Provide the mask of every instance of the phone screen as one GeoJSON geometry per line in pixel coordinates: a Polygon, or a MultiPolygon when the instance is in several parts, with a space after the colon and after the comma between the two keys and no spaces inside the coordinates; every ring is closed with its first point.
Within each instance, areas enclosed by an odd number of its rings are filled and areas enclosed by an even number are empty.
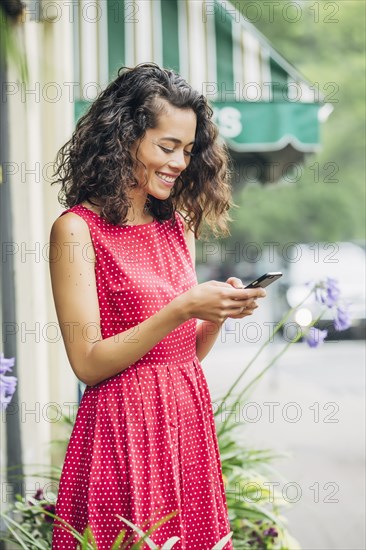
{"type": "Polygon", "coordinates": [[[263,275],[249,284],[249,285],[245,286],[245,288],[255,288],[259,287],[264,288],[268,286],[272,283],[277,280],[282,276],[282,272],[270,272],[263,275]]]}

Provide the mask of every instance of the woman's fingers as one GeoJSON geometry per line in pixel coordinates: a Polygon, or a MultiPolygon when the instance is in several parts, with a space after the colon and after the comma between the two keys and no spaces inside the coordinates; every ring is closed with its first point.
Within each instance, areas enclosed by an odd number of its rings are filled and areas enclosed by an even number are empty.
{"type": "Polygon", "coordinates": [[[255,309],[259,307],[255,300],[266,296],[266,291],[261,288],[246,289],[243,287],[239,287],[240,279],[233,277],[227,280],[238,285],[238,287],[233,287],[232,291],[226,293],[225,305],[227,310],[226,317],[241,318],[253,314],[255,309]]]}
{"type": "Polygon", "coordinates": [[[252,315],[255,309],[259,307],[255,300],[251,299],[249,300],[241,301],[240,305],[234,307],[234,314],[229,312],[228,316],[232,318],[239,318],[237,319],[243,318],[246,316],[252,315]]]}
{"type": "Polygon", "coordinates": [[[235,277],[231,277],[226,280],[226,283],[230,284],[235,288],[244,288],[244,286],[242,282],[239,278],[235,277]]]}

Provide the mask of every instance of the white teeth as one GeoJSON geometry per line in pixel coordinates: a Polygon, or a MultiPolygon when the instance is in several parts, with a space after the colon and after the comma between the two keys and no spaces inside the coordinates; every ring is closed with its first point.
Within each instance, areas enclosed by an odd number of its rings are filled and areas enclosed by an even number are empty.
{"type": "Polygon", "coordinates": [[[169,177],[159,172],[156,172],[159,177],[165,181],[169,183],[173,183],[175,180],[175,178],[171,177],[169,177]]]}

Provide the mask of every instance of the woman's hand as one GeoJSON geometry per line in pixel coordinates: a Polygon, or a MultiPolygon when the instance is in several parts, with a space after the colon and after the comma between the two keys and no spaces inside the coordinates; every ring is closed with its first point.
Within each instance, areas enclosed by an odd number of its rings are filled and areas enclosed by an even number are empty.
{"type": "MultiPolygon", "coordinates": [[[[229,318],[239,319],[253,314],[255,309],[258,308],[258,304],[256,303],[256,299],[262,297],[266,297],[266,291],[261,288],[256,289],[246,289],[249,290],[261,290],[261,293],[254,296],[249,297],[246,304],[243,308],[241,312],[236,315],[230,315],[229,318]]],[[[239,288],[243,289],[244,285],[240,279],[235,277],[231,277],[225,282],[231,284],[235,288],[239,288]]]]}
{"type": "Polygon", "coordinates": [[[231,276],[226,282],[222,282],[213,280],[197,285],[193,287],[179,297],[184,299],[184,308],[186,312],[187,318],[197,318],[218,324],[222,324],[228,317],[238,319],[251,315],[258,306],[256,302],[257,299],[266,296],[265,290],[261,288],[257,288],[245,289],[240,279],[231,276]]]}

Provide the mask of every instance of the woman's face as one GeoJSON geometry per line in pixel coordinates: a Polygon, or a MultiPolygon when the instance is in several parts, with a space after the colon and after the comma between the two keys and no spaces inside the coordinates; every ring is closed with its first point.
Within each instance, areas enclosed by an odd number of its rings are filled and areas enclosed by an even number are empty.
{"type": "Polygon", "coordinates": [[[131,149],[132,156],[144,164],[139,164],[135,174],[136,178],[144,192],[149,194],[160,200],[164,200],[168,198],[177,178],[189,164],[194,143],[197,122],[195,112],[190,109],[180,109],[167,104],[166,112],[159,116],[157,128],[148,129],[139,146],[135,144],[131,149]]]}

